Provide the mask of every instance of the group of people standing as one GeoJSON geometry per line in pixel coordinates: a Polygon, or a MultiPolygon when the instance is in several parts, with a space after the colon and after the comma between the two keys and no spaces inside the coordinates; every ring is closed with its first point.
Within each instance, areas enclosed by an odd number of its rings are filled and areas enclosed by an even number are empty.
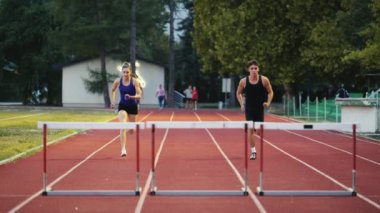
{"type": "Polygon", "coordinates": [[[199,96],[197,88],[194,86],[189,85],[183,92],[185,96],[185,109],[188,109],[197,110],[197,104],[199,96]]]}
{"type": "MultiPolygon", "coordinates": [[[[197,110],[197,106],[198,98],[199,97],[197,88],[194,86],[189,85],[183,92],[185,96],[185,109],[188,109],[197,110]]],[[[165,90],[162,85],[161,83],[156,91],[156,96],[158,99],[159,109],[163,109],[165,105],[166,99],[167,99],[165,90]]]]}
{"type": "MultiPolygon", "coordinates": [[[[255,60],[250,60],[247,64],[248,75],[240,80],[236,93],[236,96],[241,108],[241,112],[245,113],[245,118],[247,121],[260,122],[264,122],[264,109],[270,107],[274,95],[271,84],[268,78],[262,75],[259,75],[259,63],[255,60]],[[244,94],[246,98],[242,98],[244,94]]],[[[118,107],[118,116],[120,122],[135,122],[136,116],[138,113],[138,101],[140,100],[142,92],[139,81],[131,75],[132,73],[131,67],[128,63],[124,63],[122,67],[122,77],[115,80],[112,87],[111,107],[115,107],[115,93],[117,89],[119,89],[120,99],[118,107]]],[[[196,87],[189,85],[188,88],[183,91],[186,99],[185,106],[186,109],[190,109],[197,110],[198,92],[196,87]]],[[[255,135],[256,130],[254,128],[249,130],[249,140],[251,147],[251,154],[250,159],[252,160],[256,159],[255,139],[255,135]]],[[[166,93],[161,83],[156,92],[156,96],[158,99],[160,110],[164,107],[166,97],[166,93]]],[[[122,157],[126,156],[127,152],[126,150],[127,130],[120,130],[121,154],[122,157]]],[[[128,133],[132,134],[134,130],[129,130],[128,133]]]]}

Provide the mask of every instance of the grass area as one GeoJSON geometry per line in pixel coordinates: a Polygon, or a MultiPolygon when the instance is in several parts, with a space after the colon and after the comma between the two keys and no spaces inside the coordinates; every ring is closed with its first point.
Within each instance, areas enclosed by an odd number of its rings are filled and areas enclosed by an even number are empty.
{"type": "MultiPolygon", "coordinates": [[[[116,117],[111,111],[103,111],[65,110],[27,109],[16,110],[0,109],[0,161],[9,158],[18,154],[39,146],[42,144],[42,130],[37,128],[37,121],[96,121],[100,122],[108,121],[116,117]]],[[[48,130],[48,140],[52,141],[75,132],[75,130],[48,130]]],[[[27,154],[32,154],[33,152],[27,154]]]]}

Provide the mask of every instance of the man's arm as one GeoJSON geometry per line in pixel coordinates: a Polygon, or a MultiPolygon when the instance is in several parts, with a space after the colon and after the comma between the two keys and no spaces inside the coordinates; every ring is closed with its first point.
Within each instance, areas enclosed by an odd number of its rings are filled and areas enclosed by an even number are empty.
{"type": "Polygon", "coordinates": [[[264,102],[263,106],[269,108],[272,101],[274,95],[272,87],[270,82],[268,78],[266,77],[264,77],[264,86],[266,89],[268,93],[268,97],[266,102],[264,102]]]}
{"type": "Polygon", "coordinates": [[[245,80],[244,78],[240,80],[236,93],[236,96],[239,103],[242,111],[244,112],[245,110],[243,101],[243,97],[242,95],[245,84],[245,80]]]}

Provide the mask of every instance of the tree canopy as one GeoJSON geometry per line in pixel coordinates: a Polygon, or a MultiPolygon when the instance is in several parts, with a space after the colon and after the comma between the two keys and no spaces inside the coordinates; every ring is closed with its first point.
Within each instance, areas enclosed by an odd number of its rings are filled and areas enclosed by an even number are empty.
{"type": "MultiPolygon", "coordinates": [[[[281,0],[277,1],[257,0],[162,0],[158,1],[140,0],[136,2],[136,54],[140,57],[164,64],[175,63],[169,65],[174,73],[177,89],[187,83],[219,87],[218,83],[206,83],[220,81],[222,76],[246,75],[245,63],[254,57],[259,61],[262,73],[270,78],[275,89],[290,93],[301,91],[313,92],[312,90],[334,86],[343,83],[354,86],[358,89],[365,83],[365,75],[380,72],[380,3],[376,0],[335,0],[327,1],[305,0],[281,0]],[[184,4],[190,15],[179,25],[184,32],[180,40],[169,46],[169,35],[165,32],[169,19],[168,5],[172,2],[184,4]],[[169,61],[169,54],[174,60],[169,61]]],[[[12,101],[21,100],[25,103],[29,102],[34,91],[48,87],[48,104],[59,104],[60,85],[59,66],[75,59],[110,56],[123,60],[128,60],[131,53],[130,45],[131,33],[131,2],[122,0],[103,1],[99,0],[1,0],[0,5],[0,60],[2,69],[0,71],[0,89],[10,91],[0,94],[0,100],[12,101]]],[[[100,75],[93,73],[100,83],[94,84],[103,88],[103,93],[106,101],[108,92],[104,90],[107,80],[104,59],[100,75]]],[[[200,94],[200,99],[215,101],[215,96],[200,94]]],[[[94,87],[90,87],[95,91],[102,91],[94,87]]],[[[206,87],[201,90],[212,91],[206,87]]]]}
{"type": "Polygon", "coordinates": [[[287,92],[291,93],[295,90],[304,89],[301,87],[322,86],[317,84],[335,84],[339,82],[354,83],[364,79],[362,74],[372,72],[378,68],[379,58],[378,38],[379,20],[378,16],[379,8],[377,1],[347,0],[318,1],[312,0],[283,0],[277,1],[255,0],[244,0],[236,1],[222,0],[217,2],[210,0],[195,1],[194,38],[194,45],[200,58],[203,70],[207,72],[230,73],[245,74],[245,62],[253,58],[258,60],[264,74],[270,77],[275,85],[284,87],[287,92]],[[341,77],[351,75],[352,79],[341,77]],[[320,82],[314,80],[320,78],[320,82]]]}

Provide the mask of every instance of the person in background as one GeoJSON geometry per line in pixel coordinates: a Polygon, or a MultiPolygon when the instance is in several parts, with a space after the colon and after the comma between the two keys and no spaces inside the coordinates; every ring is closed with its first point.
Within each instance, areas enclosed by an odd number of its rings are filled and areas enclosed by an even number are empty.
{"type": "Polygon", "coordinates": [[[198,91],[196,87],[197,86],[193,86],[192,93],[192,108],[193,110],[197,110],[197,104],[198,98],[199,94],[198,96],[198,91]]]}
{"type": "MultiPolygon", "coordinates": [[[[122,66],[122,77],[115,80],[112,87],[111,108],[115,108],[115,99],[116,89],[119,89],[120,97],[118,108],[118,116],[120,122],[135,122],[138,111],[138,101],[141,97],[141,87],[139,81],[135,78],[131,76],[132,70],[130,65],[125,62],[122,66]]],[[[127,154],[126,146],[127,138],[127,131],[124,129],[120,131],[121,155],[124,158],[127,154]]],[[[130,130],[129,133],[133,133],[133,130],[130,130]]]]}
{"type": "Polygon", "coordinates": [[[338,89],[337,94],[339,98],[348,98],[349,96],[349,95],[348,91],[344,88],[344,84],[341,84],[340,88],[338,89]]]}
{"type": "MultiPolygon", "coordinates": [[[[245,113],[246,120],[256,122],[264,122],[264,108],[269,108],[272,101],[274,95],[271,84],[268,78],[262,75],[259,75],[259,66],[256,60],[252,60],[247,63],[247,68],[249,75],[241,79],[236,92],[236,96],[241,107],[241,111],[245,113]],[[245,102],[243,102],[243,91],[245,94],[245,102]]],[[[251,152],[250,159],[255,161],[256,157],[255,141],[254,132],[256,131],[254,128],[249,130],[249,139],[251,146],[251,152]]]]}
{"type": "Polygon", "coordinates": [[[160,84],[156,92],[156,96],[158,99],[159,104],[159,108],[162,109],[164,108],[164,103],[166,99],[166,93],[163,87],[162,88],[162,84],[160,84]]]}
{"type": "Polygon", "coordinates": [[[190,85],[189,84],[188,88],[183,91],[183,92],[185,96],[185,109],[189,109],[191,108],[192,96],[192,86],[190,85]]]}

